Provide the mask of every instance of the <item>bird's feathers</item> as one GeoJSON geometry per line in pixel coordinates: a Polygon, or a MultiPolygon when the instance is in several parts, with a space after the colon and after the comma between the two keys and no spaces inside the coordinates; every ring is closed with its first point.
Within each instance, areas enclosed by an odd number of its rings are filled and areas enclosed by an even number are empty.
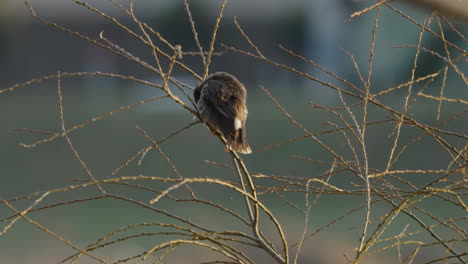
{"type": "Polygon", "coordinates": [[[247,108],[246,103],[247,93],[245,87],[232,75],[225,73],[216,73],[211,75],[196,88],[194,92],[194,96],[202,121],[206,124],[213,130],[217,130],[221,132],[226,139],[230,148],[243,153],[251,153],[250,148],[245,138],[245,123],[247,116],[247,108]]]}

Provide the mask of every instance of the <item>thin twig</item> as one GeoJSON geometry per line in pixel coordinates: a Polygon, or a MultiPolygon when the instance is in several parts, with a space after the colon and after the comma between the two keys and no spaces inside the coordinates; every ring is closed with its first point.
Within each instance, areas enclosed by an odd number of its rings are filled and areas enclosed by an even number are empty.
{"type": "Polygon", "coordinates": [[[74,156],[79,162],[81,166],[91,180],[96,183],[96,185],[100,191],[104,194],[106,194],[106,192],[102,187],[100,184],[98,184],[95,178],[87,166],[84,162],[80,157],[76,149],[70,139],[66,131],[64,118],[63,103],[63,99],[61,90],[61,75],[59,71],[57,74],[57,91],[58,97],[59,113],[59,117],[61,129],[64,137],[68,145],[74,156]]]}
{"type": "Polygon", "coordinates": [[[367,235],[367,231],[369,223],[371,210],[371,189],[369,177],[369,162],[367,152],[367,147],[365,143],[366,129],[368,110],[368,99],[371,94],[370,90],[371,82],[371,77],[373,66],[375,48],[376,30],[377,32],[379,18],[381,7],[379,6],[376,13],[374,21],[374,26],[372,32],[372,36],[370,52],[367,77],[365,88],[366,90],[366,95],[363,107],[363,118],[361,126],[361,144],[363,156],[364,166],[364,170],[362,174],[362,177],[365,183],[366,197],[366,203],[365,220],[359,242],[359,245],[354,263],[357,263],[358,257],[361,253],[364,247],[364,243],[367,235]]]}
{"type": "Polygon", "coordinates": [[[359,11],[355,12],[348,18],[347,22],[351,21],[352,20],[357,17],[361,16],[377,8],[380,8],[382,5],[390,2],[394,0],[380,0],[379,2],[371,6],[359,11]]]}
{"type": "MultiPolygon", "coordinates": [[[[205,57],[203,50],[203,49],[198,38],[198,33],[196,29],[195,22],[192,16],[189,5],[187,1],[188,0],[184,0],[184,4],[186,12],[188,16],[189,21],[191,25],[191,29],[193,34],[194,40],[199,50],[199,54],[201,57],[203,65],[206,66],[207,63],[205,57]]],[[[213,54],[213,52],[210,53],[213,54]]]]}
{"type": "Polygon", "coordinates": [[[209,68],[211,64],[212,56],[212,55],[214,51],[214,47],[218,30],[219,30],[220,23],[223,17],[224,10],[228,0],[224,0],[222,4],[217,18],[215,24],[212,35],[208,53],[206,56],[206,62],[203,77],[203,79],[206,79],[209,73],[209,68]]]}

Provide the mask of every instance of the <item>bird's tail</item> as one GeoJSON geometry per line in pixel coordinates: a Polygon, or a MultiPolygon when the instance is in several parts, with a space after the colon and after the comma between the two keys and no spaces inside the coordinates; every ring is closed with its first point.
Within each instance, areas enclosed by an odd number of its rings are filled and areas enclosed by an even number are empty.
{"type": "Polygon", "coordinates": [[[240,128],[235,135],[235,136],[230,138],[228,143],[228,147],[233,150],[237,152],[245,154],[249,154],[252,152],[250,147],[246,139],[246,134],[245,129],[240,128]]]}

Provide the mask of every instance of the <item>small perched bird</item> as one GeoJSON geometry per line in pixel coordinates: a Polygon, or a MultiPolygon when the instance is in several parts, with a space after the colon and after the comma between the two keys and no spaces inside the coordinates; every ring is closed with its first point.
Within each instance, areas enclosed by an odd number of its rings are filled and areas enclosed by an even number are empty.
{"type": "Polygon", "coordinates": [[[251,153],[251,149],[246,139],[246,130],[245,123],[248,113],[246,102],[247,100],[247,92],[243,84],[236,78],[232,75],[224,72],[218,72],[208,76],[194,91],[194,97],[201,119],[214,133],[218,131],[222,133],[227,142],[227,148],[242,153],[247,154],[251,153]]]}

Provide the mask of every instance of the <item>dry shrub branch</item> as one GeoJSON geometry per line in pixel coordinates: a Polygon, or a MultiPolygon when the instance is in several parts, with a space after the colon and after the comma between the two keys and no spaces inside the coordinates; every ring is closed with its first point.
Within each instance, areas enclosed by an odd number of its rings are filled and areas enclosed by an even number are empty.
{"type": "MultiPolygon", "coordinates": [[[[347,224],[350,217],[359,217],[360,225],[348,226],[359,230],[354,242],[354,252],[335,252],[343,257],[343,262],[358,263],[375,256],[383,255],[388,251],[397,252],[400,263],[412,263],[427,250],[444,250],[445,254],[425,263],[467,263],[466,243],[468,239],[466,231],[467,194],[468,134],[450,129],[449,124],[466,121],[467,109],[456,113],[443,113],[447,104],[468,105],[467,99],[446,97],[448,73],[461,80],[467,89],[468,81],[461,65],[468,54],[466,48],[446,39],[446,30],[452,31],[466,44],[465,36],[447,18],[435,12],[420,22],[393,6],[392,1],[381,1],[351,15],[347,23],[352,23],[364,16],[374,16],[367,69],[363,71],[349,51],[341,49],[361,81],[355,84],[300,54],[279,44],[278,51],[308,64],[335,80],[331,83],[268,57],[255,42],[255,34],[243,28],[236,17],[232,18],[240,38],[250,46],[249,50],[218,42],[216,37],[225,18],[224,12],[229,5],[227,0],[220,3],[208,46],[203,47],[188,0],[182,0],[197,51],[184,50],[178,43],[171,43],[157,28],[139,19],[134,8],[138,3],[131,0],[125,5],[112,1],[115,7],[129,17],[132,24],[128,25],[86,2],[71,0],[80,8],[84,8],[108,21],[147,48],[153,61],[145,61],[106,37],[104,31],[97,37],[89,36],[42,18],[30,3],[25,2],[32,16],[40,22],[104,49],[160,77],[161,82],[153,82],[115,73],[89,72],[59,73],[34,79],[0,90],[1,95],[56,78],[60,130],[55,132],[38,131],[33,128],[15,130],[45,135],[40,141],[19,144],[24,148],[33,148],[63,138],[87,177],[69,186],[2,200],[1,205],[10,209],[11,215],[0,217],[0,236],[4,236],[21,218],[71,248],[75,252],[57,263],[91,263],[86,261],[105,263],[165,263],[172,254],[182,254],[188,245],[211,251],[213,258],[210,263],[260,263],[265,257],[258,259],[258,252],[264,252],[270,263],[300,263],[302,254],[310,250],[307,243],[339,224],[347,224]],[[233,160],[233,166],[206,160],[207,164],[237,174],[237,179],[227,180],[223,177],[201,177],[182,173],[174,159],[163,150],[165,142],[176,140],[180,134],[199,123],[197,110],[191,96],[193,87],[176,78],[174,71],[183,71],[200,81],[211,72],[213,56],[223,56],[226,51],[268,64],[336,92],[340,104],[331,107],[308,101],[315,111],[328,113],[331,117],[322,131],[314,131],[288,111],[268,87],[259,86],[275,108],[287,118],[287,124],[297,127],[301,135],[279,142],[272,142],[256,152],[277,151],[283,146],[295,142],[313,142],[328,154],[317,157],[293,156],[297,160],[328,166],[328,170],[312,172],[308,178],[251,172],[241,156],[234,152],[225,153],[233,160]],[[113,170],[105,179],[93,174],[69,136],[91,124],[141,105],[163,100],[176,104],[196,120],[160,139],[141,127],[136,128],[148,143],[113,170]],[[35,214],[48,210],[109,199],[165,216],[168,222],[146,222],[124,226],[87,244],[78,243],[64,237],[34,220],[35,214]],[[83,76],[98,76],[141,84],[161,90],[165,95],[139,101],[93,117],[79,124],[71,125],[64,122],[67,99],[61,94],[61,79],[83,76]],[[402,79],[400,85],[379,89],[373,84],[374,64],[381,14],[384,9],[420,28],[417,44],[402,45],[394,48],[410,48],[415,50],[409,80],[402,79]],[[240,223],[240,229],[214,228],[199,219],[185,218],[159,206],[166,198],[182,209],[194,203],[222,213],[230,221],[240,223]],[[416,144],[435,144],[443,151],[447,166],[437,169],[399,167],[398,162],[416,144]],[[354,208],[350,208],[321,226],[311,223],[312,210],[324,200],[323,196],[333,196],[339,199],[362,197],[362,203],[354,208]],[[122,170],[134,163],[142,164],[147,154],[155,149],[177,177],[135,176],[118,176],[122,170]],[[304,219],[299,237],[290,235],[277,210],[268,203],[268,194],[275,194],[304,219]],[[386,161],[384,165],[374,165],[369,153],[371,132],[385,124],[389,129],[390,146],[386,152],[379,153],[386,161]],[[118,259],[105,255],[104,248],[123,247],[135,240],[144,237],[154,238],[151,246],[133,255],[118,259]],[[205,199],[197,186],[201,185],[231,191],[240,197],[236,209],[231,209],[221,201],[205,199]],[[444,61],[443,67],[423,76],[417,76],[421,53],[427,53],[444,61]],[[52,196],[95,187],[99,194],[45,205],[44,200],[52,196]],[[437,111],[432,120],[422,120],[410,114],[421,102],[437,103],[437,111]],[[419,206],[426,201],[434,201],[452,208],[456,213],[442,217],[419,206]],[[136,192],[150,193],[154,198],[146,200],[115,193],[110,186],[121,186],[136,192]],[[435,52],[422,45],[425,37],[437,38],[443,45],[445,53],[435,52]],[[198,55],[204,68],[192,68],[185,63],[184,57],[198,55]],[[396,95],[403,103],[401,108],[386,103],[384,96],[396,95]],[[409,140],[403,140],[402,135],[407,128],[418,132],[409,140]],[[397,234],[391,231],[402,218],[407,220],[397,234]],[[342,185],[333,180],[344,175],[349,184],[342,185]],[[301,194],[304,200],[290,200],[289,194],[301,194]],[[377,119],[371,114],[382,110],[386,114],[377,119]],[[345,148],[337,148],[333,142],[338,138],[345,148]],[[19,209],[19,202],[30,204],[24,209],[19,209]],[[185,195],[178,189],[186,189],[185,195]]],[[[221,135],[217,135],[222,149],[226,141],[221,135]]]]}

